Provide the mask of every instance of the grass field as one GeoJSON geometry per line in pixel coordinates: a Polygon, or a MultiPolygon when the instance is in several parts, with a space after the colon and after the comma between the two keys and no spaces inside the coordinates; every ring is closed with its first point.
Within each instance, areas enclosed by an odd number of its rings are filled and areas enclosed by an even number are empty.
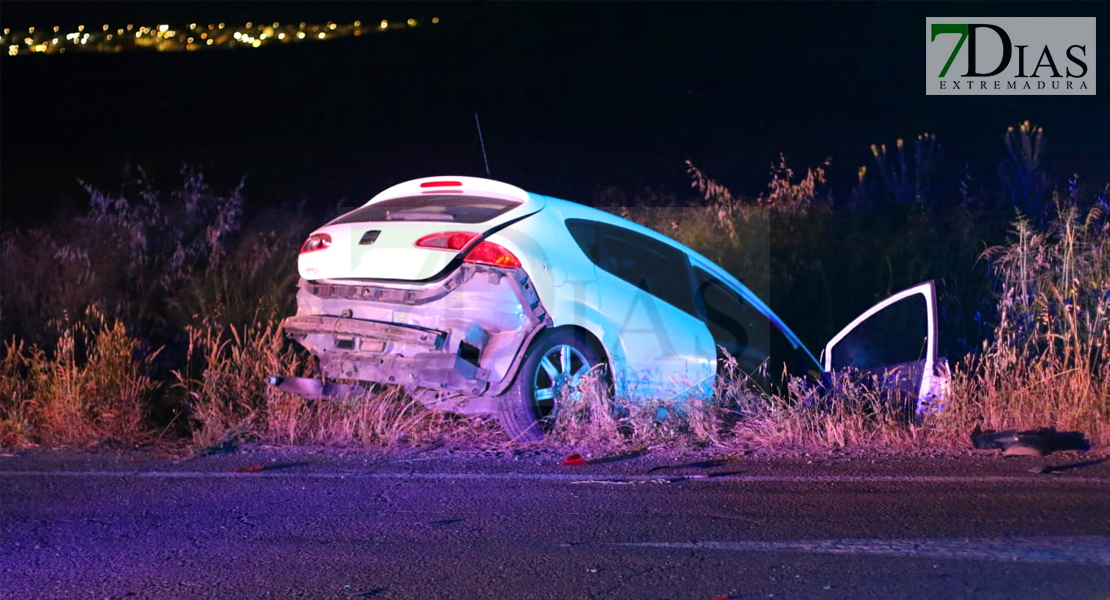
{"type": "MultiPolygon", "coordinates": [[[[1099,445],[1110,439],[1110,183],[1052,179],[1040,169],[1044,132],[1026,122],[1004,132],[999,175],[985,184],[945,169],[935,134],[872,147],[870,164],[857,169],[855,186],[834,192],[827,183],[831,162],[797,173],[782,158],[773,165],[768,189],[754,196],[735,193],[689,164],[693,193],[688,196],[651,189],[600,189],[593,201],[678,239],[735,273],[789,322],[804,340],[823,340],[861,310],[887,295],[928,278],[938,282],[943,350],[952,366],[951,395],[943,410],[919,420],[907,419],[902,405],[867,385],[845,384],[829,395],[800,377],[774,390],[763,389],[728,365],[712,397],[677,407],[664,402],[634,404],[591,390],[561,412],[548,443],[611,448],[651,445],[911,448],[926,445],[965,446],[970,430],[1049,427],[1081,431],[1099,445]]],[[[162,191],[138,171],[118,193],[89,189],[89,210],[61,216],[49,227],[4,230],[0,244],[4,349],[0,358],[0,446],[79,446],[109,440],[138,444],[185,438],[202,448],[255,440],[277,443],[365,446],[418,445],[448,438],[504,444],[496,427],[485,421],[428,412],[397,389],[380,387],[365,398],[326,403],[305,401],[265,386],[266,374],[311,374],[313,360],[284,339],[279,323],[293,311],[296,247],[320,217],[294,206],[245,215],[242,185],[223,194],[211,189],[199,171],[184,169],[178,189],[162,191]]]]}

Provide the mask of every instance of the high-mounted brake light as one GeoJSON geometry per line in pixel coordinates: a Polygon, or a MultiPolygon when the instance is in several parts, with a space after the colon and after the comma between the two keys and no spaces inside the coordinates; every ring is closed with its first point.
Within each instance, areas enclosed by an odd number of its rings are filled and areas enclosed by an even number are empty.
{"type": "MultiPolygon", "coordinates": [[[[521,266],[519,259],[500,245],[487,241],[483,241],[467,252],[463,262],[508,268],[517,268],[521,266]]],[[[480,234],[472,232],[444,232],[427,235],[416,241],[416,247],[453,251],[459,251],[468,246],[480,234]]]]}
{"type": "Polygon", "coordinates": [[[326,249],[330,247],[332,243],[332,239],[330,235],[326,233],[314,233],[308,237],[301,247],[300,254],[303,254],[326,249]]]}
{"type": "Polygon", "coordinates": [[[429,188],[452,187],[459,187],[463,185],[460,181],[442,180],[440,181],[429,181],[421,183],[420,186],[422,188],[429,188]]]}

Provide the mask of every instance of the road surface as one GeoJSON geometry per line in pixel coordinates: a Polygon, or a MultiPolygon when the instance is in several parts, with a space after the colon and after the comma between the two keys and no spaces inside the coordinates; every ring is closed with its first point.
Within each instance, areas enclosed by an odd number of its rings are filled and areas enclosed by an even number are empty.
{"type": "Polygon", "coordinates": [[[36,452],[0,458],[0,598],[337,598],[341,599],[548,598],[768,599],[1025,598],[1110,599],[1110,464],[1081,456],[1049,457],[1052,465],[1082,463],[1077,467],[1032,475],[1033,459],[996,457],[870,458],[745,458],[683,466],[688,460],[652,456],[578,467],[561,466],[556,455],[504,457],[372,454],[256,449],[229,455],[179,460],[130,453],[78,454],[36,452]]]}

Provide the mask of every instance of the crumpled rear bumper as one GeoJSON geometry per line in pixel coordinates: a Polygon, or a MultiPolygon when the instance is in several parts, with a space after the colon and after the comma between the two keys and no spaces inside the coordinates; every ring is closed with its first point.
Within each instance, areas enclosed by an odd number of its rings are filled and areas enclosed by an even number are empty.
{"type": "Polygon", "coordinates": [[[300,282],[297,315],[284,320],[286,334],[318,357],[325,378],[403,385],[414,391],[436,391],[435,395],[413,394],[441,406],[445,397],[458,396],[470,398],[500,394],[508,386],[529,342],[550,320],[527,275],[520,268],[511,270],[465,264],[445,279],[424,285],[355,281],[300,282]]]}
{"type": "Polygon", "coordinates": [[[419,327],[376,321],[326,316],[305,315],[290,317],[283,322],[288,336],[324,336],[339,340],[340,344],[349,343],[351,352],[344,352],[335,357],[338,361],[329,361],[324,373],[331,377],[428,388],[432,387],[473,395],[480,395],[488,388],[490,371],[466,360],[457,353],[442,351],[449,333],[419,327]],[[423,349],[427,351],[409,356],[380,352],[388,345],[423,349]],[[356,348],[361,351],[371,348],[378,349],[366,356],[367,352],[353,352],[356,348]]]}

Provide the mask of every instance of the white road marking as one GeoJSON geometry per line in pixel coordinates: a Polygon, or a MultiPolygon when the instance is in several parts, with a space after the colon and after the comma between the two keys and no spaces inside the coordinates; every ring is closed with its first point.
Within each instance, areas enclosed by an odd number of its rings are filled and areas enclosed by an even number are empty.
{"type": "Polygon", "coordinates": [[[612,483],[635,482],[673,483],[686,482],[781,483],[847,483],[996,484],[1047,485],[1072,484],[1095,486],[1110,486],[1110,478],[1042,475],[1032,476],[944,476],[826,475],[755,475],[727,473],[715,476],[703,473],[688,475],[624,475],[576,473],[447,473],[425,472],[324,472],[298,471],[293,468],[274,467],[260,472],[198,471],[107,471],[103,470],[83,471],[0,470],[0,477],[48,477],[188,479],[259,478],[427,480],[545,481],[573,483],[612,483]]]}
{"type": "Polygon", "coordinates": [[[1046,563],[1058,563],[1110,567],[1110,536],[1077,536],[1073,537],[1027,537],[971,539],[847,539],[780,541],[677,542],[622,543],[615,546],[675,549],[728,550],[754,552],[778,551],[823,554],[888,556],[896,557],[1046,563]]]}

